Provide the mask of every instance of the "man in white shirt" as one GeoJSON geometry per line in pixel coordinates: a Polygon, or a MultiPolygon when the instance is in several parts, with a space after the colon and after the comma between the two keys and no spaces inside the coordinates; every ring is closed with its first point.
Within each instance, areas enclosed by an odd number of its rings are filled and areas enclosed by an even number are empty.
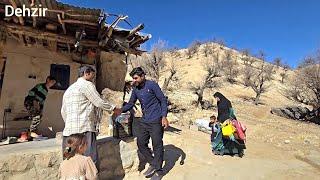
{"type": "Polygon", "coordinates": [[[97,91],[93,81],[95,78],[95,70],[91,66],[85,65],[79,68],[79,76],[78,80],[74,83],[65,91],[62,104],[61,113],[63,119],[65,123],[65,126],[63,132],[63,143],[62,148],[65,149],[65,141],[67,137],[73,134],[82,133],[87,137],[87,149],[84,155],[90,156],[97,166],[98,157],[96,143],[96,130],[97,120],[96,115],[94,109],[96,107],[110,112],[114,111],[115,115],[119,115],[122,111],[113,105],[107,102],[102,99],[97,91]]]}

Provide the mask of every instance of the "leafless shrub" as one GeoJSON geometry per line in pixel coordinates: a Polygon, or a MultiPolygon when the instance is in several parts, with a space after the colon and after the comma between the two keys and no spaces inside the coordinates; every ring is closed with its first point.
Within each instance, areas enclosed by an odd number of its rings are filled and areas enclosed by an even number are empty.
{"type": "Polygon", "coordinates": [[[281,79],[281,83],[285,83],[284,82],[288,77],[288,71],[290,70],[290,66],[286,63],[285,63],[281,65],[282,67],[282,72],[280,74],[281,79]]]}
{"type": "Polygon", "coordinates": [[[174,47],[170,49],[169,48],[169,53],[170,53],[172,57],[180,57],[179,47],[178,49],[178,47],[174,47]]]}
{"type": "Polygon", "coordinates": [[[241,58],[243,62],[244,67],[243,67],[241,71],[242,75],[242,82],[244,86],[248,87],[250,86],[250,82],[251,78],[252,77],[254,72],[253,71],[253,65],[255,61],[255,59],[254,58],[250,56],[250,51],[247,49],[243,49],[241,53],[242,54],[241,58]]]}
{"type": "Polygon", "coordinates": [[[320,106],[320,54],[317,54],[316,56],[305,58],[296,71],[295,75],[293,77],[288,83],[289,87],[287,90],[287,94],[291,99],[310,105],[314,106],[315,108],[319,108],[320,106]]]}
{"type": "Polygon", "coordinates": [[[173,60],[172,59],[170,66],[170,73],[168,77],[166,77],[163,85],[162,88],[162,89],[165,93],[167,89],[171,80],[173,80],[175,75],[176,75],[177,71],[176,65],[175,64],[173,60]]]}
{"type": "Polygon", "coordinates": [[[226,46],[226,45],[225,41],[223,39],[219,38],[218,38],[214,40],[214,42],[220,45],[220,49],[224,49],[222,48],[226,46]]]}
{"type": "Polygon", "coordinates": [[[278,57],[273,60],[273,64],[278,68],[282,67],[283,66],[282,61],[283,60],[279,57],[278,57]]]}
{"type": "Polygon", "coordinates": [[[243,62],[243,63],[245,66],[249,65],[251,66],[255,61],[255,59],[250,55],[250,51],[247,49],[243,49],[245,50],[242,50],[241,54],[241,58],[243,62]]]}
{"type": "MultiPolygon", "coordinates": [[[[274,69],[273,71],[274,66],[266,63],[264,59],[260,59],[262,60],[257,67],[253,68],[252,69],[253,72],[251,77],[249,81],[249,86],[253,89],[256,94],[254,103],[257,105],[258,105],[260,100],[261,94],[265,93],[267,90],[268,89],[267,82],[272,80],[273,79],[273,75],[274,69]]],[[[263,57],[265,56],[260,56],[263,57]]]]}
{"type": "Polygon", "coordinates": [[[136,67],[141,66],[145,71],[148,77],[153,80],[157,82],[159,81],[160,76],[160,72],[165,65],[164,56],[164,52],[167,44],[166,41],[160,40],[154,44],[150,53],[146,53],[139,57],[131,56],[130,55],[129,60],[131,63],[132,67],[136,67]]]}
{"type": "Polygon", "coordinates": [[[259,51],[254,57],[259,58],[257,59],[265,60],[266,55],[264,51],[260,50],[259,51]]]}
{"type": "Polygon", "coordinates": [[[207,57],[213,54],[214,53],[214,49],[211,43],[206,43],[205,45],[204,43],[203,52],[205,56],[206,57],[207,57]]]}
{"type": "Polygon", "coordinates": [[[249,87],[251,82],[251,78],[253,77],[254,71],[252,64],[247,64],[243,67],[242,71],[243,77],[242,76],[242,81],[244,86],[249,87]]]}
{"type": "Polygon", "coordinates": [[[224,74],[226,77],[227,81],[231,83],[235,83],[239,73],[239,67],[237,62],[235,58],[234,60],[232,57],[232,53],[230,51],[226,51],[225,58],[223,62],[223,70],[224,74]]]}
{"type": "Polygon", "coordinates": [[[201,46],[201,42],[199,41],[195,41],[193,42],[192,42],[190,46],[188,48],[186,52],[187,56],[188,59],[192,58],[198,51],[200,46],[201,46]]]}
{"type": "Polygon", "coordinates": [[[219,59],[219,54],[214,54],[211,59],[210,57],[204,65],[206,71],[206,75],[203,80],[202,83],[196,85],[192,85],[191,88],[192,91],[198,96],[196,106],[202,105],[204,101],[203,100],[203,96],[204,90],[208,88],[210,89],[219,87],[220,83],[216,79],[221,76],[221,70],[222,64],[219,59]]]}

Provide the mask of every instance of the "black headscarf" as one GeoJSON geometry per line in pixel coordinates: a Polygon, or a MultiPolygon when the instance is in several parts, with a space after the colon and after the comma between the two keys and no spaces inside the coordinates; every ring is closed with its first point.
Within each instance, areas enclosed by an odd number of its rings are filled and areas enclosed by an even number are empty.
{"type": "Polygon", "coordinates": [[[217,97],[221,100],[217,101],[218,113],[218,118],[217,116],[218,121],[222,123],[226,120],[230,118],[230,108],[232,108],[231,102],[223,95],[219,92],[216,92],[214,95],[214,97],[217,97]]]}

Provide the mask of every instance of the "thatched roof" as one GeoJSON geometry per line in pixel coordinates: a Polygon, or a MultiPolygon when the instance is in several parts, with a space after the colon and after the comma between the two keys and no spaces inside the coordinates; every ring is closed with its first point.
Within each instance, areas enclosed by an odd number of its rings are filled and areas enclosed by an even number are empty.
{"type": "Polygon", "coordinates": [[[140,55],[143,51],[139,49],[140,45],[149,39],[151,35],[146,35],[138,32],[145,27],[141,24],[132,29],[123,29],[118,27],[117,24],[121,21],[125,20],[127,16],[118,16],[114,22],[107,23],[109,15],[101,10],[99,9],[92,9],[72,6],[58,2],[55,0],[34,0],[35,5],[31,6],[34,7],[38,7],[41,3],[41,8],[48,8],[48,10],[45,17],[5,17],[5,5],[10,5],[15,8],[23,7],[21,6],[24,5],[28,8],[30,8],[31,0],[0,0],[0,22],[1,28],[5,28],[7,34],[18,40],[28,44],[40,43],[48,47],[53,50],[77,51],[79,47],[82,49],[101,50],[125,53],[140,55]],[[79,46],[74,47],[77,42],[79,42],[79,46]]]}

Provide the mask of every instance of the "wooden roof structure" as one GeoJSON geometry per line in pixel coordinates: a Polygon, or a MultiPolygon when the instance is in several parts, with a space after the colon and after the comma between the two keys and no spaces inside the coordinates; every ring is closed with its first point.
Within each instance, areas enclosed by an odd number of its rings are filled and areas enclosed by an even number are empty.
{"type": "Polygon", "coordinates": [[[117,26],[120,21],[125,21],[128,16],[119,15],[114,21],[109,24],[107,22],[110,16],[110,15],[99,9],[91,9],[73,6],[61,3],[54,0],[0,0],[0,28],[10,36],[26,44],[39,44],[47,47],[51,50],[58,51],[65,51],[70,53],[83,50],[97,52],[97,50],[101,50],[121,53],[125,53],[139,55],[144,51],[140,49],[140,45],[152,37],[150,34],[145,34],[138,32],[144,28],[144,24],[140,24],[134,28],[130,29],[122,29],[117,26]],[[5,6],[9,5],[15,8],[20,8],[24,5],[28,8],[36,6],[39,7],[40,3],[42,8],[48,8],[45,17],[18,17],[14,16],[10,17],[5,17],[5,6]]]}

